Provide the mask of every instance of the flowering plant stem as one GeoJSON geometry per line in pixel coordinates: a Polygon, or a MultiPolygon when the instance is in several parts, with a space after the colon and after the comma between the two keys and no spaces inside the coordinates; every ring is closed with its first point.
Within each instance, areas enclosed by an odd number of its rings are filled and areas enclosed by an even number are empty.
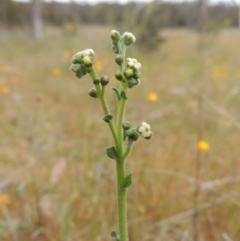
{"type": "MultiPolygon", "coordinates": [[[[118,115],[118,119],[117,121],[118,125],[117,132],[112,120],[110,120],[108,124],[115,142],[117,154],[118,154],[119,160],[116,161],[117,177],[118,201],[118,210],[119,226],[121,241],[128,241],[127,215],[127,204],[126,206],[127,189],[122,189],[126,174],[126,170],[125,166],[126,158],[130,152],[132,145],[128,145],[126,151],[124,151],[124,143],[122,124],[124,120],[125,111],[126,107],[126,100],[122,98],[120,101],[118,115]]],[[[100,88],[99,84],[95,84],[95,87],[103,109],[105,115],[109,115],[110,113],[104,94],[104,88],[100,88]]],[[[90,77],[94,80],[99,78],[93,66],[90,73],[90,77]]],[[[127,87],[125,83],[125,86],[122,86],[123,91],[127,92],[127,87]]],[[[124,55],[125,57],[125,52],[124,55]]]]}
{"type": "Polygon", "coordinates": [[[126,160],[131,151],[134,140],[137,141],[140,136],[146,139],[150,139],[152,135],[151,129],[149,124],[142,122],[142,125],[137,128],[131,128],[130,122],[124,120],[125,116],[126,105],[128,98],[128,88],[132,88],[140,84],[140,72],[141,64],[135,59],[127,58],[128,63],[126,65],[126,48],[136,40],[133,34],[126,32],[122,35],[115,30],[111,31],[112,49],[116,55],[115,62],[119,65],[120,69],[115,75],[116,79],[120,81],[118,88],[113,87],[116,97],[118,109],[117,117],[114,121],[107,104],[105,97],[105,87],[109,82],[109,77],[105,75],[99,78],[94,67],[94,51],[91,49],[87,49],[74,55],[72,61],[71,70],[75,73],[77,78],[81,78],[88,73],[91,77],[96,88],[90,88],[89,94],[91,97],[99,99],[105,115],[103,119],[108,124],[114,140],[115,146],[107,148],[107,156],[116,161],[117,176],[118,214],[120,235],[119,237],[114,230],[111,235],[117,241],[128,241],[127,214],[127,206],[126,202],[127,196],[127,189],[132,183],[131,174],[126,175],[126,160]],[[127,140],[127,144],[123,145],[125,140],[127,140]]]}

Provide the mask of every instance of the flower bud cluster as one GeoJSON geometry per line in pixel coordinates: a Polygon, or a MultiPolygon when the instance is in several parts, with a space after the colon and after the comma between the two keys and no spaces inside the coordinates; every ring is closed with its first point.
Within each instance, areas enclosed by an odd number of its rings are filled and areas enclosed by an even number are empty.
{"type": "MultiPolygon", "coordinates": [[[[115,30],[112,30],[111,33],[112,45],[112,49],[115,54],[119,54],[120,53],[119,46],[119,41],[121,41],[123,45],[128,46],[135,42],[136,40],[135,36],[132,33],[128,32],[124,32],[123,35],[119,35],[121,34],[117,31],[115,30]]],[[[119,65],[118,60],[116,60],[116,61],[119,65]]]]}
{"type": "Polygon", "coordinates": [[[124,72],[124,74],[126,78],[128,87],[131,88],[140,84],[140,77],[141,71],[140,73],[141,64],[135,59],[131,58],[127,58],[128,64],[127,62],[127,66],[124,72]]]}
{"type": "Polygon", "coordinates": [[[146,139],[150,139],[152,136],[151,128],[150,125],[145,122],[142,122],[141,126],[135,129],[136,128],[131,128],[131,126],[130,122],[126,121],[122,124],[122,127],[125,133],[128,138],[129,141],[137,141],[140,136],[141,136],[146,139]]]}
{"type": "Polygon", "coordinates": [[[130,122],[126,121],[122,124],[123,131],[124,129],[125,134],[128,138],[128,140],[132,142],[133,141],[137,141],[137,140],[140,136],[140,135],[136,129],[131,128],[131,126],[130,122]]]}
{"type": "Polygon", "coordinates": [[[81,51],[76,54],[72,57],[72,64],[70,68],[76,75],[76,77],[80,78],[87,74],[88,70],[89,71],[93,64],[94,60],[94,51],[91,49],[88,49],[81,51]]]}

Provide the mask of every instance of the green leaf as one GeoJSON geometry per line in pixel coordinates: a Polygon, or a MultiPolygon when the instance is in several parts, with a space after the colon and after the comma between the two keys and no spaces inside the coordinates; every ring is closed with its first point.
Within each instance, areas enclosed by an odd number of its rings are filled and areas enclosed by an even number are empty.
{"type": "Polygon", "coordinates": [[[103,119],[106,123],[109,123],[113,118],[114,117],[110,114],[106,115],[103,119]]]}
{"type": "Polygon", "coordinates": [[[122,186],[121,189],[121,191],[123,191],[127,189],[127,188],[131,186],[132,182],[132,174],[130,174],[126,176],[122,186]]]}
{"type": "Polygon", "coordinates": [[[127,97],[125,92],[123,90],[121,93],[121,97],[126,100],[129,98],[127,97]]]}
{"type": "Polygon", "coordinates": [[[117,241],[120,241],[120,236],[114,231],[111,232],[111,237],[117,241]]]}
{"type": "Polygon", "coordinates": [[[112,159],[116,159],[115,160],[119,161],[119,158],[115,147],[113,146],[108,148],[107,147],[107,152],[106,152],[108,157],[112,159]]]}
{"type": "Polygon", "coordinates": [[[116,95],[119,101],[121,98],[121,97],[119,89],[115,88],[117,87],[112,87],[112,88],[116,95]]]}

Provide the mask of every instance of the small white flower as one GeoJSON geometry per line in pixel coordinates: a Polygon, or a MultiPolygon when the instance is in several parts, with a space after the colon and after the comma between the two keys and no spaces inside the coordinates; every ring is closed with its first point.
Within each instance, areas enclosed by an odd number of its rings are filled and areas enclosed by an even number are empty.
{"type": "Polygon", "coordinates": [[[147,138],[151,136],[152,134],[150,125],[145,122],[142,122],[141,126],[139,128],[138,126],[138,131],[141,135],[142,137],[147,138]]]}
{"type": "Polygon", "coordinates": [[[132,58],[127,58],[128,62],[138,63],[136,62],[138,62],[136,59],[132,58]]]}
{"type": "Polygon", "coordinates": [[[135,64],[134,63],[134,67],[137,71],[138,70],[141,68],[141,64],[139,62],[135,64]]]}
{"type": "Polygon", "coordinates": [[[89,53],[89,55],[94,55],[94,50],[92,49],[87,49],[89,53]]]}
{"type": "Polygon", "coordinates": [[[132,58],[127,58],[128,63],[127,64],[128,66],[137,70],[139,70],[141,67],[141,65],[136,59],[132,58]]]}

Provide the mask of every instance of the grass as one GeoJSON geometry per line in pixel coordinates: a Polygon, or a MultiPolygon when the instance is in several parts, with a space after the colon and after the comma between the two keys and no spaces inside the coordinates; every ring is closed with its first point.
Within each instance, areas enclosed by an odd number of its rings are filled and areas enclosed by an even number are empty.
{"type": "MultiPolygon", "coordinates": [[[[90,78],[76,79],[69,69],[71,56],[76,52],[89,47],[94,49],[96,54],[96,68],[103,74],[109,74],[111,78],[111,86],[117,84],[113,77],[117,67],[114,61],[114,55],[110,50],[110,28],[81,26],[75,34],[67,33],[60,29],[47,28],[43,43],[33,43],[24,32],[18,31],[10,32],[1,38],[0,51],[0,159],[0,181],[2,193],[7,194],[11,203],[0,208],[0,241],[23,241],[32,240],[41,241],[110,240],[110,232],[117,229],[116,193],[115,163],[106,157],[105,149],[113,143],[102,120],[103,114],[100,108],[96,106],[96,100],[88,97],[88,91],[92,86],[90,78]]],[[[202,155],[201,185],[200,204],[209,204],[200,213],[200,236],[203,241],[215,241],[226,240],[227,236],[234,240],[240,240],[239,164],[240,148],[239,128],[228,116],[233,116],[239,124],[240,118],[240,94],[239,84],[240,76],[238,47],[239,43],[239,32],[234,29],[227,29],[216,35],[207,35],[202,55],[198,55],[199,37],[197,33],[189,30],[163,30],[166,41],[159,50],[152,53],[139,52],[136,46],[129,49],[129,57],[136,57],[142,64],[142,85],[131,90],[126,119],[136,126],[145,121],[151,124],[155,136],[148,142],[141,140],[137,142],[128,162],[128,173],[133,173],[133,185],[129,190],[128,203],[130,240],[192,240],[192,214],[184,216],[184,212],[193,209],[194,171],[197,149],[198,113],[198,95],[189,89],[200,90],[203,96],[204,124],[203,138],[210,144],[210,150],[202,155]],[[150,102],[148,95],[152,92],[159,97],[150,102]],[[211,106],[205,96],[211,99],[217,105],[211,106]],[[220,107],[228,111],[225,116],[219,111],[220,107]],[[183,214],[180,218],[168,219],[179,214],[183,214]],[[160,226],[153,226],[160,221],[160,226]]],[[[110,109],[114,112],[114,94],[108,87],[110,109]]]]}

